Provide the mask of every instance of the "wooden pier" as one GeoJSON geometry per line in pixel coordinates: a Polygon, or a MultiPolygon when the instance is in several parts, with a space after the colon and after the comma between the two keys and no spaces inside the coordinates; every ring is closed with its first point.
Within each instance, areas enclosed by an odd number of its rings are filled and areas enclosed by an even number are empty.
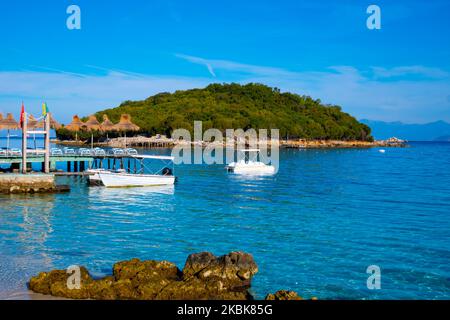
{"type": "MultiPolygon", "coordinates": [[[[142,162],[143,158],[138,156],[122,155],[87,156],[70,155],[62,156],[49,156],[50,167],[50,171],[59,176],[63,175],[72,176],[79,176],[90,175],[84,171],[90,169],[108,169],[112,170],[123,169],[129,172],[137,173],[143,166],[142,162]],[[66,171],[57,171],[57,163],[65,163],[64,167],[66,171]]],[[[9,164],[12,171],[23,172],[22,163],[23,160],[22,156],[0,156],[0,164],[8,165],[9,164]]],[[[31,171],[31,167],[33,163],[42,163],[42,171],[45,172],[45,157],[42,155],[32,155],[28,154],[26,158],[27,168],[27,172],[31,171]]]]}

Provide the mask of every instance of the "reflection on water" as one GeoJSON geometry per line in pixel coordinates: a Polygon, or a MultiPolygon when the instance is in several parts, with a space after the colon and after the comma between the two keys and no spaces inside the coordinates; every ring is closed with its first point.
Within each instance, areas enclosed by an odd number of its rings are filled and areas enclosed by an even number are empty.
{"type": "Polygon", "coordinates": [[[152,195],[164,194],[169,195],[174,195],[175,189],[175,185],[168,185],[164,186],[156,186],[140,187],[118,188],[93,187],[89,188],[89,197],[98,197],[106,201],[113,200],[117,197],[121,197],[125,199],[132,199],[144,197],[152,197],[152,195]]]}
{"type": "Polygon", "coordinates": [[[69,194],[13,196],[0,196],[0,298],[10,296],[11,292],[26,290],[26,280],[41,271],[76,264],[87,266],[94,276],[108,275],[114,262],[131,258],[168,260],[175,262],[181,269],[189,253],[205,251],[221,254],[236,250],[253,253],[260,270],[253,280],[253,290],[260,299],[266,294],[281,289],[295,290],[305,297],[314,296],[321,298],[448,298],[450,294],[450,272],[448,268],[450,253],[450,169],[450,144],[413,144],[411,148],[390,149],[384,155],[375,150],[284,150],[280,153],[281,169],[276,175],[250,177],[226,173],[223,165],[182,165],[175,168],[179,179],[176,186],[114,189],[87,187],[86,180],[78,177],[60,178],[60,183],[72,185],[69,194]],[[378,264],[382,271],[382,290],[366,290],[367,265],[378,264]]]}
{"type": "Polygon", "coordinates": [[[0,220],[3,224],[0,229],[0,242],[2,250],[0,250],[0,288],[5,290],[9,287],[17,287],[20,283],[22,290],[13,292],[21,297],[26,290],[24,286],[25,280],[24,275],[30,276],[30,270],[37,268],[49,269],[53,267],[53,259],[47,254],[46,245],[46,241],[53,231],[52,218],[54,199],[54,195],[1,195],[0,202],[2,207],[0,220]],[[35,256],[30,260],[29,256],[35,256]]]}

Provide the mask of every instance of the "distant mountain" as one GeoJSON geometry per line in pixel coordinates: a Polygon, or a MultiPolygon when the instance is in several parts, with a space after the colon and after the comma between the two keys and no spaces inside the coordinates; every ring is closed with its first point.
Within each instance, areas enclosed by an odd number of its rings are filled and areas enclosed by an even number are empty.
{"type": "Polygon", "coordinates": [[[450,135],[445,135],[447,136],[441,136],[437,138],[434,139],[434,141],[443,141],[450,142],[450,135]]]}
{"type": "Polygon", "coordinates": [[[386,139],[394,136],[403,139],[411,141],[450,141],[450,124],[444,121],[440,121],[424,124],[405,124],[401,122],[386,122],[363,119],[359,121],[369,126],[372,130],[372,134],[375,139],[386,139]]]}

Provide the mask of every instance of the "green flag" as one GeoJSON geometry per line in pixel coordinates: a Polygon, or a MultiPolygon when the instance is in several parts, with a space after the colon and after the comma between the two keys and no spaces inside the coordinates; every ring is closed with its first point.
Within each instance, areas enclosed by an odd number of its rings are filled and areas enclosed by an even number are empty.
{"type": "Polygon", "coordinates": [[[42,105],[42,115],[45,116],[46,116],[46,115],[49,111],[49,110],[46,103],[44,102],[42,105]]]}

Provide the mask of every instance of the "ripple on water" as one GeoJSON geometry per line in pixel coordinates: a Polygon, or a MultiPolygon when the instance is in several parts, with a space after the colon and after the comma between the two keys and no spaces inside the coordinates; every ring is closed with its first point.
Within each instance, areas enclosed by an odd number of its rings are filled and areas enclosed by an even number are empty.
{"type": "Polygon", "coordinates": [[[62,183],[71,183],[72,190],[70,194],[0,196],[1,207],[0,224],[0,268],[1,298],[25,291],[27,279],[39,271],[79,264],[88,267],[95,276],[108,275],[114,262],[131,258],[171,260],[181,268],[188,254],[201,251],[223,254],[233,250],[243,250],[253,254],[260,270],[253,280],[253,291],[259,298],[278,289],[292,289],[304,296],[335,299],[449,298],[450,226],[450,144],[413,144],[411,148],[390,149],[384,154],[371,150],[282,150],[280,170],[276,176],[242,177],[226,173],[222,166],[180,166],[175,170],[180,180],[174,188],[138,188],[120,189],[88,188],[82,179],[62,178],[62,183]],[[382,272],[382,290],[369,291],[366,287],[366,267],[373,264],[380,265],[382,272]]]}

